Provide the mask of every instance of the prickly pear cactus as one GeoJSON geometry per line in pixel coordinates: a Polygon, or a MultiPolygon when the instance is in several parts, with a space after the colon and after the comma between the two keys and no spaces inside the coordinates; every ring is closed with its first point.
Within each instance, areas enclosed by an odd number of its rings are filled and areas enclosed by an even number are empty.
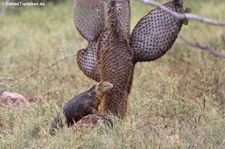
{"type": "MultiPolygon", "coordinates": [[[[171,48],[177,37],[181,29],[183,20],[180,20],[171,15],[164,11],[158,8],[155,9],[151,11],[138,22],[133,31],[131,37],[131,47],[133,48],[134,52],[134,62],[149,61],[151,61],[159,58],[163,55],[171,48]]],[[[163,5],[171,10],[179,13],[183,13],[183,1],[181,0],[173,0],[173,1],[163,4],[163,5]]]]}
{"type": "MultiPolygon", "coordinates": [[[[78,64],[81,70],[89,77],[97,81],[110,81],[114,86],[113,90],[112,90],[104,96],[104,101],[101,107],[103,111],[114,114],[122,118],[125,116],[127,107],[127,99],[130,92],[132,83],[134,66],[137,62],[150,61],[157,59],[164,55],[172,46],[181,30],[182,24],[187,24],[187,20],[179,20],[162,10],[157,8],[151,11],[138,22],[130,36],[130,0],[74,0],[74,20],[76,28],[80,33],[88,42],[88,47],[78,51],[77,58],[78,64]]],[[[183,7],[184,0],[173,0],[163,5],[169,9],[179,13],[184,13],[185,11],[183,7]]]]}

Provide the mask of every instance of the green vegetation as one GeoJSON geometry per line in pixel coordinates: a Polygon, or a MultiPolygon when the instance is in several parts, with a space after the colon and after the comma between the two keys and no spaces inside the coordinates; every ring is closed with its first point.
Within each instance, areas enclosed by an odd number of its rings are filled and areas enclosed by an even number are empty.
{"type": "MultiPolygon", "coordinates": [[[[27,78],[17,83],[10,81],[0,82],[0,88],[4,85],[8,86],[13,85],[9,91],[17,92],[27,96],[33,95],[38,97],[38,100],[29,107],[14,107],[10,105],[6,107],[0,107],[0,149],[14,148],[18,149],[27,148],[94,148],[98,149],[113,148],[214,148],[224,148],[225,142],[225,60],[218,59],[207,52],[189,47],[178,39],[170,51],[163,57],[155,61],[147,63],[140,63],[136,66],[133,86],[132,91],[129,97],[129,109],[126,120],[120,122],[115,119],[113,130],[102,131],[102,124],[92,130],[74,131],[67,128],[62,129],[56,136],[52,137],[48,133],[50,124],[56,114],[61,111],[62,107],[66,101],[90,87],[95,83],[88,78],[79,70],[75,58],[66,60],[51,68],[42,71],[32,77],[27,78]]],[[[0,76],[19,78],[66,55],[71,55],[75,53],[80,49],[86,47],[87,43],[79,34],[74,27],[72,19],[72,2],[68,2],[57,5],[48,5],[42,8],[26,8],[16,13],[9,13],[4,16],[0,16],[0,76]]],[[[224,29],[190,21],[188,26],[183,27],[181,33],[184,37],[197,40],[213,47],[219,51],[224,53],[225,46],[220,37],[224,29]]],[[[225,5],[224,1],[202,1],[188,1],[185,5],[192,8],[193,13],[221,20],[225,20],[225,5]]],[[[140,18],[149,11],[152,7],[134,1],[132,4],[132,28],[140,18]]]]}

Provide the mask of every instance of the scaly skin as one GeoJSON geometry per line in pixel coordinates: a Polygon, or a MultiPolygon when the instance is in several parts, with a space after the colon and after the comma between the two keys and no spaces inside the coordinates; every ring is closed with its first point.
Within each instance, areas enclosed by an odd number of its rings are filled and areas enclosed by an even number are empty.
{"type": "MultiPolygon", "coordinates": [[[[88,90],[76,96],[70,100],[65,104],[63,108],[64,114],[66,121],[66,123],[68,127],[74,124],[74,122],[77,122],[85,116],[89,115],[90,114],[94,114],[98,113],[98,106],[99,106],[101,102],[100,99],[102,99],[105,93],[113,88],[113,85],[110,83],[106,81],[105,81],[97,83],[95,86],[94,86],[88,90]]],[[[58,115],[53,121],[50,128],[50,133],[51,135],[55,135],[57,129],[63,127],[63,121],[59,114],[58,115]]]]}
{"type": "Polygon", "coordinates": [[[66,118],[66,122],[68,126],[69,126],[73,125],[74,121],[76,122],[80,120],[83,117],[89,114],[93,114],[98,112],[98,106],[100,105],[101,101],[100,101],[102,97],[106,92],[107,91],[111,90],[113,86],[112,84],[106,81],[104,81],[97,83],[97,84],[87,91],[84,92],[76,96],[70,100],[65,104],[63,108],[64,114],[66,118]]]}

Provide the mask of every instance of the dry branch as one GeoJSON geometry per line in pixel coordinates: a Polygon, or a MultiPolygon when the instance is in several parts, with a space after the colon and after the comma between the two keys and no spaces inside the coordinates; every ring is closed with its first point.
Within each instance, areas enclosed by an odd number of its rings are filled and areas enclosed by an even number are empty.
{"type": "MultiPolygon", "coordinates": [[[[218,21],[208,18],[200,16],[194,14],[184,13],[183,14],[175,12],[167,8],[161,4],[156,2],[153,0],[138,0],[144,3],[147,3],[153,6],[163,10],[164,11],[172,15],[178,19],[185,19],[194,20],[203,23],[216,26],[225,26],[225,22],[222,22],[218,21]]],[[[211,54],[222,59],[225,59],[225,54],[220,53],[216,51],[212,48],[206,45],[201,44],[195,41],[195,42],[188,40],[181,36],[180,35],[180,39],[188,45],[192,47],[207,51],[211,54]]],[[[222,41],[225,43],[225,38],[223,33],[221,36],[222,41]]]]}
{"type": "Polygon", "coordinates": [[[182,14],[175,12],[167,8],[161,4],[156,2],[153,0],[138,0],[144,3],[146,3],[158,8],[161,9],[166,12],[172,15],[178,19],[186,19],[193,20],[204,23],[216,26],[225,26],[225,22],[222,22],[218,21],[208,18],[200,16],[193,14],[184,13],[182,14]]]}
{"type": "MultiPolygon", "coordinates": [[[[17,83],[23,80],[33,76],[41,71],[42,71],[44,70],[52,67],[65,60],[71,59],[71,58],[75,57],[75,53],[74,55],[65,56],[47,65],[35,70],[28,74],[20,78],[16,79],[14,79],[15,81],[13,84],[8,87],[7,88],[10,88],[17,83]]],[[[6,88],[1,90],[0,89],[0,93],[6,91],[6,88]]]]}
{"type": "Polygon", "coordinates": [[[223,34],[225,34],[224,32],[221,36],[221,41],[222,39],[224,46],[225,44],[225,35],[223,34]]]}
{"type": "Polygon", "coordinates": [[[192,47],[207,51],[211,54],[219,58],[224,59],[225,59],[225,54],[220,53],[216,51],[212,48],[206,45],[201,44],[195,41],[192,41],[188,40],[182,36],[180,36],[180,38],[183,42],[192,47]]]}
{"type": "Polygon", "coordinates": [[[50,68],[56,65],[60,62],[71,58],[75,57],[75,55],[68,55],[70,56],[65,56],[49,64],[34,71],[30,73],[23,77],[19,78],[19,80],[22,80],[32,76],[43,70],[50,68]]]}
{"type": "Polygon", "coordinates": [[[3,81],[14,80],[14,78],[12,77],[0,77],[0,82],[3,81]]]}

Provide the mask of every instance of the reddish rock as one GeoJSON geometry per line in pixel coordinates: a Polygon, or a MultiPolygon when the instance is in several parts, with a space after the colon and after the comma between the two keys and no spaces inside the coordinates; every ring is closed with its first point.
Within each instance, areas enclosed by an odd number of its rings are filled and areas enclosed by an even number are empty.
{"type": "Polygon", "coordinates": [[[109,127],[113,127],[111,126],[113,125],[111,120],[105,115],[99,114],[90,114],[84,117],[76,123],[71,127],[74,131],[75,130],[86,128],[93,128],[100,122],[102,122],[105,126],[109,127]]]}
{"type": "Polygon", "coordinates": [[[16,93],[4,91],[5,92],[0,93],[0,104],[4,104],[3,105],[7,103],[8,100],[11,100],[14,105],[17,105],[22,102],[27,106],[31,105],[29,103],[24,96],[18,93],[16,93]]]}

